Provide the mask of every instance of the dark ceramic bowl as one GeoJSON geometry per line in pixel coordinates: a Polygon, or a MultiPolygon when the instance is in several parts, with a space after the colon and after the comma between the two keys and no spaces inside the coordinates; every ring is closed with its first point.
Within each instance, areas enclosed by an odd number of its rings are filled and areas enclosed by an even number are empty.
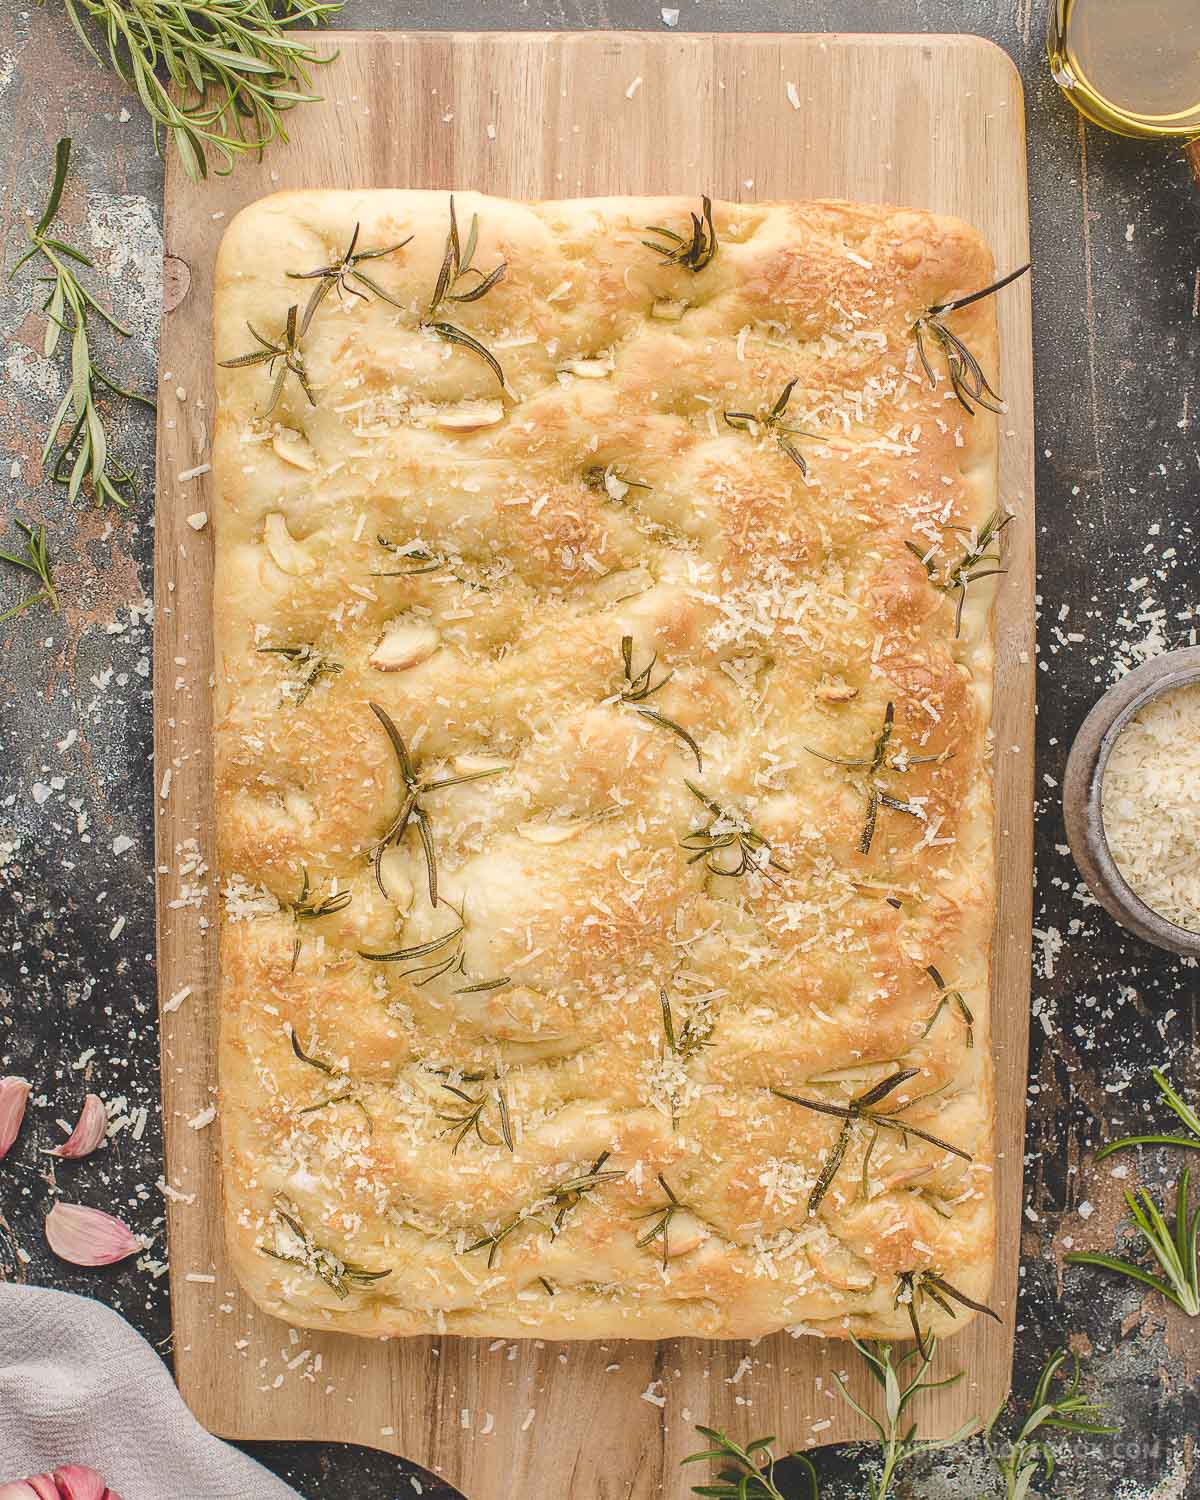
{"type": "Polygon", "coordinates": [[[1181,928],[1149,907],[1124,880],[1110,852],[1103,825],[1102,794],[1104,774],[1113,745],[1132,716],[1147,703],[1173,689],[1200,681],[1200,646],[1167,652],[1131,671],[1099,700],[1082,724],[1070,751],[1063,786],[1063,806],[1068,840],[1075,861],[1094,897],[1123,927],[1156,946],[1193,957],[1200,957],[1200,933],[1181,928]]]}

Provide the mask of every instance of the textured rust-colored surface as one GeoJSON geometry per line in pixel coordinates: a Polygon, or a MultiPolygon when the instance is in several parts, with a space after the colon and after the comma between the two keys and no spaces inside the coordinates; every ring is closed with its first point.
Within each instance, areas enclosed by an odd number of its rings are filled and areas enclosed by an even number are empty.
{"type": "MultiPolygon", "coordinates": [[[[1017,1391],[1028,1392],[1045,1352],[1067,1338],[1089,1357],[1089,1381],[1123,1425],[1118,1439],[1068,1444],[1055,1494],[1165,1500],[1200,1494],[1195,1455],[1200,1338],[1195,1323],[1122,1285],[1062,1263],[1068,1248],[1110,1248],[1122,1219],[1121,1187],[1137,1177],[1160,1191],[1174,1180],[1175,1162],[1159,1155],[1089,1164],[1094,1144],[1146,1121],[1148,1066],[1163,1063],[1183,1091],[1197,1095],[1195,969],[1128,937],[1084,894],[1064,845],[1058,787],[1072,734],[1101,690],[1122,671],[1168,644],[1191,644],[1200,610],[1193,500],[1199,483],[1200,205],[1183,153],[1104,137],[1080,124],[1052,87],[1041,59],[1041,6],[1018,0],[815,0],[800,13],[788,0],[683,0],[680,29],[964,29],[993,37],[1017,59],[1027,87],[1034,229],[1041,587],[1037,931],[1017,1391]]],[[[163,1248],[153,975],[152,845],[156,776],[150,758],[148,598],[152,544],[149,493],[124,516],[71,510],[41,476],[37,451],[63,372],[40,359],[41,325],[26,275],[3,292],[4,371],[0,386],[0,516],[47,521],[65,604],[61,619],[38,609],[0,627],[0,1072],[25,1073],[37,1086],[28,1128],[0,1174],[0,1273],[90,1293],[112,1303],[156,1343],[167,1339],[166,1279],[131,1263],[107,1272],[77,1272],[48,1257],[39,1228],[52,1191],[119,1211],[163,1248]],[[91,1162],[62,1164],[40,1155],[88,1087],[128,1099],[134,1122],[91,1162]]],[[[54,140],[74,135],[78,169],[64,203],[62,229],[97,257],[96,285],[134,332],[109,361],[128,382],[184,402],[154,368],[161,276],[161,171],[138,103],[88,59],[55,0],[0,12],[0,122],[9,145],[0,216],[5,266],[21,252],[26,214],[40,212],[54,140]]],[[[259,1453],[309,1495],[412,1493],[399,1462],[361,1450],[270,1447],[259,1453]]],[[[658,4],[489,0],[472,21],[496,27],[661,27],[658,4]]],[[[915,1494],[957,1500],[994,1490],[977,1444],[913,1469],[915,1494]]],[[[472,25],[433,0],[352,0],[347,21],[359,27],[472,25]]],[[[854,1455],[823,1453],[824,1495],[846,1500],[864,1493],[854,1455]]],[[[115,423],[116,437],[149,485],[153,423],[140,415],[115,423]]],[[[0,608],[23,586],[4,570],[0,608]]],[[[743,1437],[758,1435],[751,1404],[743,1437]]]]}

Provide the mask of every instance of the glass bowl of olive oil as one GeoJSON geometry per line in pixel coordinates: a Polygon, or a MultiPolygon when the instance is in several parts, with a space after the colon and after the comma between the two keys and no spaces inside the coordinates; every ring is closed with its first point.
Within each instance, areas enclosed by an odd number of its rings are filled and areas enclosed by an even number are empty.
{"type": "Polygon", "coordinates": [[[1147,139],[1187,139],[1200,136],[1200,0],[1051,0],[1047,49],[1053,76],[1066,97],[1087,120],[1119,134],[1147,139]]]}

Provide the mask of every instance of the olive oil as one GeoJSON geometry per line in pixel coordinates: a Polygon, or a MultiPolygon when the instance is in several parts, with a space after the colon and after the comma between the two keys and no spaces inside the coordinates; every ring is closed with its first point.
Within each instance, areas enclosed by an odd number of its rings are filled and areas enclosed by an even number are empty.
{"type": "Polygon", "coordinates": [[[1053,76],[1068,99],[1086,118],[1112,132],[1146,139],[1200,137],[1200,0],[1051,0],[1048,51],[1053,76]]]}

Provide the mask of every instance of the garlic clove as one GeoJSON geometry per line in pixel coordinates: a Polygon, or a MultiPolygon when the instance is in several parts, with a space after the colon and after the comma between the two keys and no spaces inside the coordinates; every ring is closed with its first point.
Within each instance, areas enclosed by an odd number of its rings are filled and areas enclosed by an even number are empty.
{"type": "Polygon", "coordinates": [[[43,1473],[29,1478],[26,1482],[35,1492],[39,1500],[61,1500],[59,1489],[51,1474],[43,1473]]]}
{"type": "Polygon", "coordinates": [[[657,320],[677,322],[681,320],[688,306],[688,302],[680,300],[660,299],[653,303],[651,309],[651,316],[657,320]]]}
{"type": "MultiPolygon", "coordinates": [[[[43,1498],[30,1482],[20,1481],[0,1484],[0,1500],[43,1500],[43,1498]]],[[[59,1500],[58,1492],[56,1488],[50,1492],[49,1500],[59,1500]]]]}
{"type": "Polygon", "coordinates": [[[0,1078],[0,1161],[4,1158],[16,1139],[22,1123],[31,1086],[24,1078],[10,1077],[0,1078]]]}
{"type": "Polygon", "coordinates": [[[400,913],[407,914],[413,904],[414,888],[408,873],[408,857],[403,850],[390,846],[379,857],[379,881],[387,898],[400,913]]]}
{"type": "Polygon", "coordinates": [[[108,1492],[103,1479],[95,1470],[85,1466],[67,1465],[55,1469],[52,1478],[57,1487],[61,1500],[104,1500],[108,1492]]]}
{"type": "Polygon", "coordinates": [[[65,1159],[80,1159],[89,1155],[105,1141],[108,1120],[106,1106],[96,1094],[87,1094],[78,1122],[67,1140],[59,1146],[52,1149],[49,1154],[65,1159]]]}
{"type": "Polygon", "coordinates": [[[469,431],[496,425],[504,420],[504,404],[497,400],[482,400],[474,402],[464,402],[454,406],[438,408],[428,417],[432,426],[445,430],[456,431],[469,431]]]}
{"type": "Polygon", "coordinates": [[[274,562],[281,571],[290,576],[303,576],[314,571],[317,565],[306,548],[291,535],[284,516],[279,511],[266,514],[264,522],[264,543],[274,562]]]}
{"type": "Polygon", "coordinates": [[[100,1210],[81,1205],[58,1201],[44,1220],[45,1238],[51,1250],[62,1259],[72,1264],[84,1266],[98,1266],[112,1264],[144,1249],[143,1241],[121,1220],[100,1210]]]}
{"type": "Polygon", "coordinates": [[[391,672],[406,670],[428,659],[438,648],[441,636],[435,627],[425,622],[402,619],[393,622],[368,658],[371,666],[380,671],[391,672]]]}
{"type": "Polygon", "coordinates": [[[611,355],[598,359],[573,359],[562,362],[560,370],[585,379],[603,379],[611,375],[615,369],[611,355]]]}
{"type": "Polygon", "coordinates": [[[509,769],[511,765],[510,761],[496,755],[477,752],[464,752],[454,756],[452,763],[454,771],[460,775],[469,775],[492,771],[500,771],[509,769]]]}
{"type": "Polygon", "coordinates": [[[700,1246],[708,1236],[708,1229],[693,1215],[685,1210],[674,1213],[668,1226],[666,1254],[669,1260],[691,1252],[700,1246]]]}
{"type": "Polygon", "coordinates": [[[583,825],[579,823],[569,824],[553,824],[530,822],[525,822],[517,825],[516,830],[519,836],[529,842],[539,845],[556,845],[572,839],[580,832],[583,825]]]}
{"type": "Polygon", "coordinates": [[[277,456],[286,464],[308,472],[316,472],[319,467],[312,447],[303,435],[291,429],[283,428],[276,432],[272,440],[272,447],[277,456]]]}

